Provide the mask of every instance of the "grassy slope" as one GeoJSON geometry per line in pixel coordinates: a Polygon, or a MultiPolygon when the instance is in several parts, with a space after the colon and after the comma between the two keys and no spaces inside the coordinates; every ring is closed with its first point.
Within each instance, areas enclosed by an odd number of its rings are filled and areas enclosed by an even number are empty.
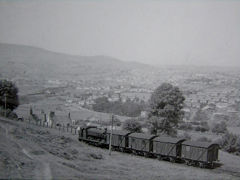
{"type": "MultiPolygon", "coordinates": [[[[66,124],[70,122],[68,118],[68,113],[71,112],[71,118],[74,120],[86,120],[90,118],[94,118],[101,121],[110,121],[110,114],[106,113],[97,112],[82,108],[78,105],[75,106],[71,105],[72,106],[67,107],[63,105],[64,103],[56,98],[52,97],[54,98],[43,99],[33,103],[25,104],[19,106],[15,111],[18,115],[19,117],[23,117],[27,119],[29,115],[30,106],[31,107],[33,108],[33,112],[43,118],[43,115],[41,115],[41,110],[45,110],[43,111],[48,114],[50,111],[54,111],[58,121],[61,123],[66,124]]],[[[129,118],[129,117],[120,116],[116,116],[119,120],[123,121],[129,118]]]]}
{"type": "Polygon", "coordinates": [[[78,142],[76,136],[69,134],[61,134],[56,130],[43,128],[27,124],[14,122],[10,124],[0,120],[0,163],[0,178],[29,178],[40,179],[61,178],[84,179],[240,179],[240,158],[224,153],[220,152],[220,159],[224,165],[213,170],[203,169],[188,166],[181,164],[172,163],[136,156],[129,154],[114,152],[109,156],[107,150],[90,146],[83,143],[78,142]],[[95,155],[102,157],[101,159],[96,159],[95,155]]]}

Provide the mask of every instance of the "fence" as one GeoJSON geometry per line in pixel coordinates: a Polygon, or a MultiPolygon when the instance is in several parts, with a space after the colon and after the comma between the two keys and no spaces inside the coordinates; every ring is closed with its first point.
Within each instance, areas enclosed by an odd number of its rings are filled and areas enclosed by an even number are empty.
{"type": "Polygon", "coordinates": [[[77,135],[78,133],[77,127],[74,127],[70,125],[58,124],[60,123],[56,124],[48,124],[48,122],[45,122],[41,120],[31,120],[30,118],[26,121],[24,121],[30,124],[32,124],[38,126],[44,127],[46,128],[55,129],[62,132],[68,132],[72,134],[77,135]]]}

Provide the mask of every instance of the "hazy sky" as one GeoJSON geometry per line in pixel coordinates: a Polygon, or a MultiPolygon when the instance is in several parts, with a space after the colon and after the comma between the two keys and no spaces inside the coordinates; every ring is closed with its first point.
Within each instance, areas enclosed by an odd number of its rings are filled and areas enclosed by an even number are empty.
{"type": "Polygon", "coordinates": [[[83,55],[106,55],[115,57],[123,60],[138,61],[147,63],[162,64],[207,65],[240,66],[240,1],[236,0],[117,0],[26,0],[10,0],[6,1],[0,0],[0,42],[30,45],[65,53],[83,55]]]}

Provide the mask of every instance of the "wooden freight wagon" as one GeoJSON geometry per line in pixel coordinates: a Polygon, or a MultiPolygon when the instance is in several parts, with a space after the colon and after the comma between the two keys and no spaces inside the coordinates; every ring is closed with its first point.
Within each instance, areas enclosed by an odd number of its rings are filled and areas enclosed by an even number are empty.
{"type": "Polygon", "coordinates": [[[141,133],[131,133],[133,134],[129,134],[128,137],[129,139],[128,148],[132,150],[134,154],[135,153],[144,155],[148,155],[153,152],[152,151],[153,146],[152,141],[153,138],[158,137],[154,135],[149,135],[141,133]]]}
{"type": "Polygon", "coordinates": [[[159,158],[160,159],[168,159],[173,162],[179,158],[181,157],[181,146],[182,142],[186,139],[177,138],[165,137],[157,137],[153,139],[153,154],[159,158]]]}
{"type": "MultiPolygon", "coordinates": [[[[127,146],[128,148],[128,135],[132,132],[127,131],[115,130],[113,130],[112,137],[112,141],[111,143],[114,148],[118,150],[124,151],[127,146]]],[[[107,144],[110,144],[110,137],[111,131],[108,131],[107,134],[107,144]]]]}
{"type": "Polygon", "coordinates": [[[195,164],[201,166],[199,167],[204,167],[208,165],[211,165],[211,167],[213,166],[213,162],[218,160],[218,155],[219,145],[217,144],[205,142],[190,141],[186,141],[182,143],[182,159],[184,159],[185,160],[187,164],[195,164]]]}

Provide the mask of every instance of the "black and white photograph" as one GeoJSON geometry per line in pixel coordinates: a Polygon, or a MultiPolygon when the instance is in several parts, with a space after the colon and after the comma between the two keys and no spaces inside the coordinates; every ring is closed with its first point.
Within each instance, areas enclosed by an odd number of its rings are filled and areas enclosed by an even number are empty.
{"type": "Polygon", "coordinates": [[[240,180],[240,0],[0,0],[0,179],[75,180],[240,180]]]}

